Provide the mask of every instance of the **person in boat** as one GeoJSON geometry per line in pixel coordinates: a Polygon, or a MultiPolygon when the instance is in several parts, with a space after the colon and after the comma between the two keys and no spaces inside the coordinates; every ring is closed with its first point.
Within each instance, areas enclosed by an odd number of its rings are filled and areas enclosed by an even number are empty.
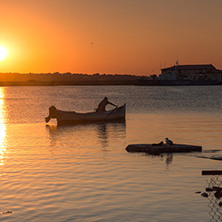
{"type": "Polygon", "coordinates": [[[96,108],[96,112],[104,112],[107,110],[105,109],[108,104],[109,104],[116,107],[117,109],[118,106],[114,104],[107,100],[109,99],[107,97],[103,97],[105,98],[99,103],[97,110],[96,108]]]}

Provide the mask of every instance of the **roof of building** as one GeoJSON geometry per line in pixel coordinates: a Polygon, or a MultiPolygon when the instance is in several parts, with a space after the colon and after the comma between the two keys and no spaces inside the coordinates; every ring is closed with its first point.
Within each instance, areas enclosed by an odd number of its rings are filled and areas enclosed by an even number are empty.
{"type": "Polygon", "coordinates": [[[166,68],[160,69],[163,70],[170,70],[176,68],[179,70],[189,70],[204,69],[208,69],[206,70],[211,69],[217,69],[211,64],[203,64],[201,65],[176,65],[166,68]]]}

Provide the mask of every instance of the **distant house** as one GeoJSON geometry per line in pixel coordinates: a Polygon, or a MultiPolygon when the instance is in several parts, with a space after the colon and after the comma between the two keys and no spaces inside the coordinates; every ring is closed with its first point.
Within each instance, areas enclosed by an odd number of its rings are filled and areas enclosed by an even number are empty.
{"type": "Polygon", "coordinates": [[[161,69],[161,73],[159,76],[160,79],[165,80],[181,80],[188,79],[192,80],[205,79],[205,80],[210,79],[217,79],[221,84],[222,80],[222,70],[219,70],[215,68],[212,64],[204,64],[202,65],[175,65],[171,67],[161,69]]]}

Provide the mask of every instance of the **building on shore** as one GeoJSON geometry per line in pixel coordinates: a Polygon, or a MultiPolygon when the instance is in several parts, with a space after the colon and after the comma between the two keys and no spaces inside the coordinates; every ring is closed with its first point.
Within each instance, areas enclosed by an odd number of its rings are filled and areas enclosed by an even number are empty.
{"type": "Polygon", "coordinates": [[[161,73],[159,76],[155,75],[152,75],[148,77],[141,77],[137,79],[139,85],[148,85],[153,86],[151,85],[170,86],[195,85],[215,85],[222,84],[222,70],[219,70],[215,68],[212,64],[192,65],[180,65],[177,63],[176,65],[166,68],[161,69],[161,73]]]}
{"type": "Polygon", "coordinates": [[[222,70],[219,70],[215,68],[212,64],[204,64],[202,65],[176,65],[166,68],[161,69],[161,74],[159,75],[159,79],[162,80],[218,80],[221,84],[222,80],[222,70]]]}

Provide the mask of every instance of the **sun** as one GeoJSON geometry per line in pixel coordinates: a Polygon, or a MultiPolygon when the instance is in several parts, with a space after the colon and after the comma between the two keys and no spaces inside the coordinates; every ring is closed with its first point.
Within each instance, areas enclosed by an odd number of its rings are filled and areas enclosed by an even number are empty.
{"type": "Polygon", "coordinates": [[[0,61],[5,59],[7,56],[8,55],[8,51],[5,47],[1,46],[0,47],[0,61]]]}

